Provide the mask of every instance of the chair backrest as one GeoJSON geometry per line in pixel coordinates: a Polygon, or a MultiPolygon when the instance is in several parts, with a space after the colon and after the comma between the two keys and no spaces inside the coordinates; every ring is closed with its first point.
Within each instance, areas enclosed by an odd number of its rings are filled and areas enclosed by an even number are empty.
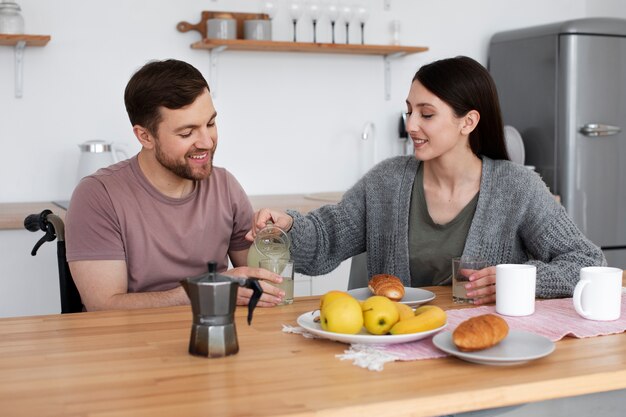
{"type": "Polygon", "coordinates": [[[348,286],[348,290],[353,289],[367,287],[369,282],[369,276],[367,268],[367,251],[352,257],[351,266],[349,275],[348,286]]]}
{"type": "Polygon", "coordinates": [[[66,252],[64,234],[64,221],[50,210],[45,210],[38,214],[32,214],[26,217],[24,221],[24,225],[26,229],[33,232],[40,231],[44,231],[45,235],[36,243],[31,253],[34,257],[38,249],[43,243],[57,240],[57,253],[58,275],[61,304],[61,313],[74,313],[83,311],[83,304],[71,274],[66,258],[66,252]]]}

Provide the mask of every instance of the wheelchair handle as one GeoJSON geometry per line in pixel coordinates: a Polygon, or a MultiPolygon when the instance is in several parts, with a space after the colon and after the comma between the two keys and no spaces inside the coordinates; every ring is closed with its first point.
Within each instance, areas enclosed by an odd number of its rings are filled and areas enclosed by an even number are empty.
{"type": "Polygon", "coordinates": [[[59,242],[64,241],[64,224],[61,218],[54,214],[49,210],[47,209],[38,214],[32,214],[27,216],[24,221],[24,227],[31,232],[36,232],[40,230],[45,232],[45,234],[35,245],[31,252],[31,256],[35,256],[39,248],[43,243],[52,241],[58,238],[59,242]]]}

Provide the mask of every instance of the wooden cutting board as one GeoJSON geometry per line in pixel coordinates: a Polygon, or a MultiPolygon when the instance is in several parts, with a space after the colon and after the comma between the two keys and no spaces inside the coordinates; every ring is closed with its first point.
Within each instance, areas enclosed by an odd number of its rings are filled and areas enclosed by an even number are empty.
{"type": "Polygon", "coordinates": [[[182,21],[177,24],[177,29],[181,32],[186,32],[194,30],[199,32],[203,39],[207,38],[207,20],[217,18],[230,19],[235,19],[237,23],[237,39],[244,39],[244,20],[269,20],[269,15],[265,14],[243,13],[220,11],[202,11],[200,20],[197,24],[192,24],[188,22],[182,21]]]}

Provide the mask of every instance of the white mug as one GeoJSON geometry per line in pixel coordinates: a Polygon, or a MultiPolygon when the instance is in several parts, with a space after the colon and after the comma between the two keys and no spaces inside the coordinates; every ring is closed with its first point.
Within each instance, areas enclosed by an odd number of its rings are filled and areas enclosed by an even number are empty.
{"type": "Polygon", "coordinates": [[[586,267],[581,269],[580,274],[580,279],[575,288],[573,299],[574,307],[577,313],[585,319],[601,321],[608,321],[620,319],[621,308],[622,288],[622,270],[617,268],[607,267],[586,267]]]}
{"type": "Polygon", "coordinates": [[[533,314],[535,309],[536,269],[535,265],[519,264],[501,264],[496,266],[496,312],[503,315],[512,316],[525,316],[533,314]]]}

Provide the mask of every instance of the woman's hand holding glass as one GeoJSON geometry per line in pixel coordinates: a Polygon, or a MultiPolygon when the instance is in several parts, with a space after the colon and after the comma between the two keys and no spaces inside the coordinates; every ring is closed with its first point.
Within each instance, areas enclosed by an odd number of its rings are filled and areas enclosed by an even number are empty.
{"type": "Polygon", "coordinates": [[[467,292],[467,296],[473,298],[473,304],[479,305],[491,303],[495,302],[495,296],[496,288],[495,284],[496,280],[496,266],[491,266],[486,268],[476,271],[469,276],[469,282],[465,285],[467,292]]]}

